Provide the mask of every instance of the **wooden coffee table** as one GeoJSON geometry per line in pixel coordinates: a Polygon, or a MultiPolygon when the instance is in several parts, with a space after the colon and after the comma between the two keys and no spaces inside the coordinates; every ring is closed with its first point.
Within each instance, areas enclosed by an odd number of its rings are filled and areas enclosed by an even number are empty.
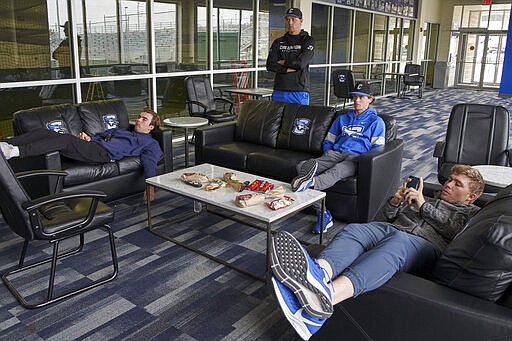
{"type": "MultiPolygon", "coordinates": [[[[168,191],[204,204],[204,210],[218,215],[222,210],[244,217],[238,221],[246,225],[262,229],[267,232],[266,259],[266,269],[268,274],[269,267],[271,236],[275,232],[272,228],[273,224],[287,218],[321,200],[323,209],[325,210],[325,193],[311,189],[301,192],[292,192],[290,184],[210,164],[203,164],[187,168],[146,179],[147,186],[153,186],[168,191]],[[286,195],[294,199],[293,204],[286,208],[275,211],[262,204],[257,205],[246,208],[241,208],[235,205],[234,199],[238,195],[251,192],[247,190],[239,193],[228,187],[213,191],[206,191],[202,188],[196,188],[187,184],[180,180],[181,175],[188,172],[202,173],[211,178],[222,178],[225,173],[234,172],[241,181],[252,181],[258,179],[269,181],[277,187],[281,185],[286,189],[286,195]],[[251,224],[251,220],[256,222],[260,224],[251,224]]],[[[148,226],[149,231],[165,239],[241,272],[264,281],[265,277],[235,265],[181,241],[171,237],[160,231],[162,227],[152,227],[151,202],[147,200],[148,226]]],[[[194,214],[201,214],[191,210],[186,216],[178,217],[180,222],[194,214]]],[[[321,231],[319,241],[321,245],[323,238],[323,231],[321,231]]],[[[233,218],[233,216],[220,214],[228,218],[233,218]]]]}

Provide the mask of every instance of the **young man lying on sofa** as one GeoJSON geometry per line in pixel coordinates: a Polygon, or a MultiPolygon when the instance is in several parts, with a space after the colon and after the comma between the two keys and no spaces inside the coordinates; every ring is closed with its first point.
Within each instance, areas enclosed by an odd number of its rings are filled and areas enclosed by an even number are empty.
{"type": "Polygon", "coordinates": [[[472,203],[482,194],[484,182],[479,171],[467,165],[457,165],[452,168],[450,177],[445,183],[441,192],[436,198],[424,198],[423,193],[423,182],[420,178],[418,189],[408,185],[411,179],[407,179],[389,200],[383,209],[388,222],[372,222],[364,224],[350,224],[340,231],[321,253],[317,259],[311,257],[294,237],[286,232],[278,232],[272,240],[271,256],[272,282],[279,303],[286,317],[300,336],[306,340],[319,330],[328,317],[333,313],[333,305],[375,289],[386,283],[398,271],[429,273],[439,256],[465,224],[480,209],[472,203]]]}
{"type": "MultiPolygon", "coordinates": [[[[63,156],[75,160],[88,163],[103,163],[121,159],[128,156],[140,156],[141,163],[144,169],[145,178],[156,176],[157,163],[162,153],[158,142],[151,137],[150,132],[160,127],[160,119],[156,112],[146,107],[139,115],[133,131],[120,128],[109,129],[92,137],[83,132],[76,136],[70,134],[57,132],[41,128],[8,139],[0,143],[0,148],[7,160],[13,157],[22,157],[43,155],[50,152],[59,151],[63,156]]],[[[154,190],[151,186],[149,194],[149,199],[154,201],[154,190]]],[[[148,193],[144,193],[144,200],[148,198],[148,193]]]]}

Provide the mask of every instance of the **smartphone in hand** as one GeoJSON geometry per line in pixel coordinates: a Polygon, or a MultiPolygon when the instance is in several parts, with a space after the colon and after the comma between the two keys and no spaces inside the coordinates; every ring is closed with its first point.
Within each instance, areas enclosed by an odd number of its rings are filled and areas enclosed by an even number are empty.
{"type": "Polygon", "coordinates": [[[411,187],[417,190],[418,190],[420,183],[420,179],[417,177],[413,176],[409,176],[410,181],[407,183],[406,187],[411,188],[411,187]]]}

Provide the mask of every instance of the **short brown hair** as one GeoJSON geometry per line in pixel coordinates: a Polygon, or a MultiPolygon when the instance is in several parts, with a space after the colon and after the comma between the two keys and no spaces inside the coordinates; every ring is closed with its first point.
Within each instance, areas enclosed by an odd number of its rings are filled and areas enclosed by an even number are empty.
{"type": "Polygon", "coordinates": [[[152,119],[150,123],[150,124],[154,126],[154,129],[159,129],[160,125],[160,119],[158,115],[155,111],[148,107],[146,107],[141,111],[152,115],[152,119]]]}
{"type": "Polygon", "coordinates": [[[470,190],[474,193],[479,197],[482,193],[484,189],[485,185],[483,178],[480,172],[476,169],[472,167],[467,165],[458,164],[451,167],[451,174],[461,174],[467,176],[470,180],[469,186],[470,190]]]}

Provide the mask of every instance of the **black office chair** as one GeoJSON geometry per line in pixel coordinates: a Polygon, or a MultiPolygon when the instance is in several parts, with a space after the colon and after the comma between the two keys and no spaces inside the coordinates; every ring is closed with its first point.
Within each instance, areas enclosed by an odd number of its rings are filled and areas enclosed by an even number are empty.
{"type": "Polygon", "coordinates": [[[406,93],[411,90],[411,87],[418,87],[418,97],[422,99],[423,91],[424,77],[421,73],[421,66],[417,64],[406,64],[404,73],[406,74],[403,79],[403,87],[402,96],[406,98],[406,93]]]}
{"type": "Polygon", "coordinates": [[[24,307],[29,308],[41,307],[70,297],[82,293],[112,280],[117,276],[118,266],[113,234],[108,224],[113,220],[113,210],[98,200],[106,195],[100,192],[88,191],[60,192],[63,177],[67,173],[60,171],[37,171],[15,174],[0,151],[0,209],[6,222],[15,233],[24,239],[23,246],[18,264],[15,269],[5,272],[2,276],[3,281],[11,292],[24,307]],[[94,230],[102,227],[108,232],[113,271],[109,274],[91,283],[86,278],[87,285],[79,284],[66,284],[68,289],[59,288],[60,295],[54,296],[55,276],[58,260],[78,253],[82,250],[84,243],[84,233],[94,230]],[[39,294],[22,295],[19,285],[13,284],[29,280],[34,273],[44,269],[43,264],[51,263],[46,297],[41,298],[39,294]],[[37,198],[30,198],[21,183],[24,179],[35,177],[53,176],[58,178],[56,189],[53,194],[37,198]],[[28,246],[31,241],[48,241],[53,247],[52,256],[43,260],[33,262],[28,265],[24,264],[28,246]],[[79,236],[79,245],[73,249],[59,254],[59,243],[70,238],[79,236]]]}
{"type": "Polygon", "coordinates": [[[337,99],[335,107],[337,109],[340,104],[340,100],[343,99],[343,109],[348,99],[352,99],[352,95],[349,93],[353,91],[355,85],[355,81],[352,70],[339,69],[333,71],[332,76],[332,80],[334,88],[334,93],[337,99]]]}
{"type": "MultiPolygon", "coordinates": [[[[440,141],[436,143],[433,156],[438,158],[438,180],[442,184],[447,180],[451,172],[451,167],[456,164],[483,165],[512,166],[510,158],[511,154],[509,147],[509,113],[506,108],[499,106],[476,104],[458,104],[453,107],[449,118],[445,141],[440,141]]],[[[498,188],[486,185],[485,192],[497,192],[498,188]]]]}
{"type": "Polygon", "coordinates": [[[215,97],[213,91],[209,78],[205,77],[190,76],[184,80],[187,97],[187,104],[190,116],[201,117],[207,118],[210,124],[231,121],[236,118],[236,114],[233,112],[234,104],[230,99],[215,97]],[[230,108],[226,111],[217,110],[217,102],[221,102],[230,108]]]}

